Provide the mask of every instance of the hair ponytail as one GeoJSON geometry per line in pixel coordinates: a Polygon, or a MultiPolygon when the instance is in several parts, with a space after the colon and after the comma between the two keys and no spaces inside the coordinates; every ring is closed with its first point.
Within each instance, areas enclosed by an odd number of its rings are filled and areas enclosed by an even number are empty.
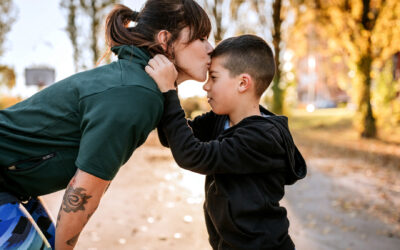
{"type": "Polygon", "coordinates": [[[105,30],[106,38],[106,43],[111,47],[118,45],[127,44],[131,44],[133,37],[131,37],[128,26],[133,19],[137,20],[138,13],[123,5],[117,4],[109,14],[106,20],[106,32],[105,30]]]}

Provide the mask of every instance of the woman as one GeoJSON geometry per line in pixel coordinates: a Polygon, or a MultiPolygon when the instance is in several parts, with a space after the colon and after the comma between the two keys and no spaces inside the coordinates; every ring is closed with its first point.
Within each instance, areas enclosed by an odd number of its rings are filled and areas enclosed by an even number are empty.
{"type": "Polygon", "coordinates": [[[178,83],[190,79],[201,81],[206,81],[212,48],[207,39],[211,29],[210,21],[202,8],[194,0],[148,0],[139,14],[122,5],[117,5],[108,16],[106,22],[106,41],[118,58],[116,62],[71,76],[41,91],[30,98],[14,106],[0,112],[0,161],[1,171],[0,216],[5,217],[10,209],[17,209],[21,200],[36,221],[31,227],[24,215],[12,225],[16,227],[21,224],[17,230],[10,230],[12,218],[0,221],[0,248],[21,246],[21,239],[28,240],[29,230],[42,234],[53,244],[51,221],[43,214],[43,209],[39,209],[42,215],[33,216],[41,205],[35,197],[66,188],[58,216],[55,237],[55,248],[60,249],[73,249],[84,226],[96,209],[103,194],[121,166],[126,162],[136,148],[144,142],[151,130],[156,127],[163,112],[163,97],[154,81],[146,74],[144,69],[152,55],[162,53],[172,60],[178,69],[178,83]],[[38,225],[42,230],[32,230],[38,225]],[[133,27],[129,26],[131,21],[136,23],[133,27]]]}

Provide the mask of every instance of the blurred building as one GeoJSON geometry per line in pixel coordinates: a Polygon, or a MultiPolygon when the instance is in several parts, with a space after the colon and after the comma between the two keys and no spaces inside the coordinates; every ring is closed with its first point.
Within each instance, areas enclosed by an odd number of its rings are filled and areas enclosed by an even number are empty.
{"type": "Polygon", "coordinates": [[[26,84],[27,86],[31,85],[35,85],[41,87],[53,84],[55,81],[55,70],[54,68],[42,67],[33,67],[29,68],[25,68],[25,76],[26,84]]]}

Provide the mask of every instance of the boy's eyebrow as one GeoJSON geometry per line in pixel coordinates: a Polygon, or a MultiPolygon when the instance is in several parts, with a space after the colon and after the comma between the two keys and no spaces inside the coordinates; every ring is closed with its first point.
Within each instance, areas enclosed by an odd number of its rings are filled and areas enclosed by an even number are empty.
{"type": "Polygon", "coordinates": [[[218,71],[212,70],[209,71],[210,74],[217,73],[218,73],[218,71]]]}

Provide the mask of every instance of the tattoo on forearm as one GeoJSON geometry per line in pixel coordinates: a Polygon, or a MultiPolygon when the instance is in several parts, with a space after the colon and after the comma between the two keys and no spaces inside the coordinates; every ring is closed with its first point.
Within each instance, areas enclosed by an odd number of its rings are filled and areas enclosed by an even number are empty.
{"type": "Polygon", "coordinates": [[[88,199],[92,197],[93,196],[88,195],[85,193],[86,189],[79,187],[75,188],[71,186],[68,186],[67,190],[66,190],[64,195],[62,204],[61,206],[62,210],[68,213],[72,211],[72,212],[76,212],[80,210],[84,211],[85,210],[85,206],[84,206],[87,202],[88,199]]]}
{"type": "Polygon", "coordinates": [[[67,241],[66,242],[67,245],[71,246],[75,246],[76,243],[79,237],[80,233],[79,233],[67,241]]]}

